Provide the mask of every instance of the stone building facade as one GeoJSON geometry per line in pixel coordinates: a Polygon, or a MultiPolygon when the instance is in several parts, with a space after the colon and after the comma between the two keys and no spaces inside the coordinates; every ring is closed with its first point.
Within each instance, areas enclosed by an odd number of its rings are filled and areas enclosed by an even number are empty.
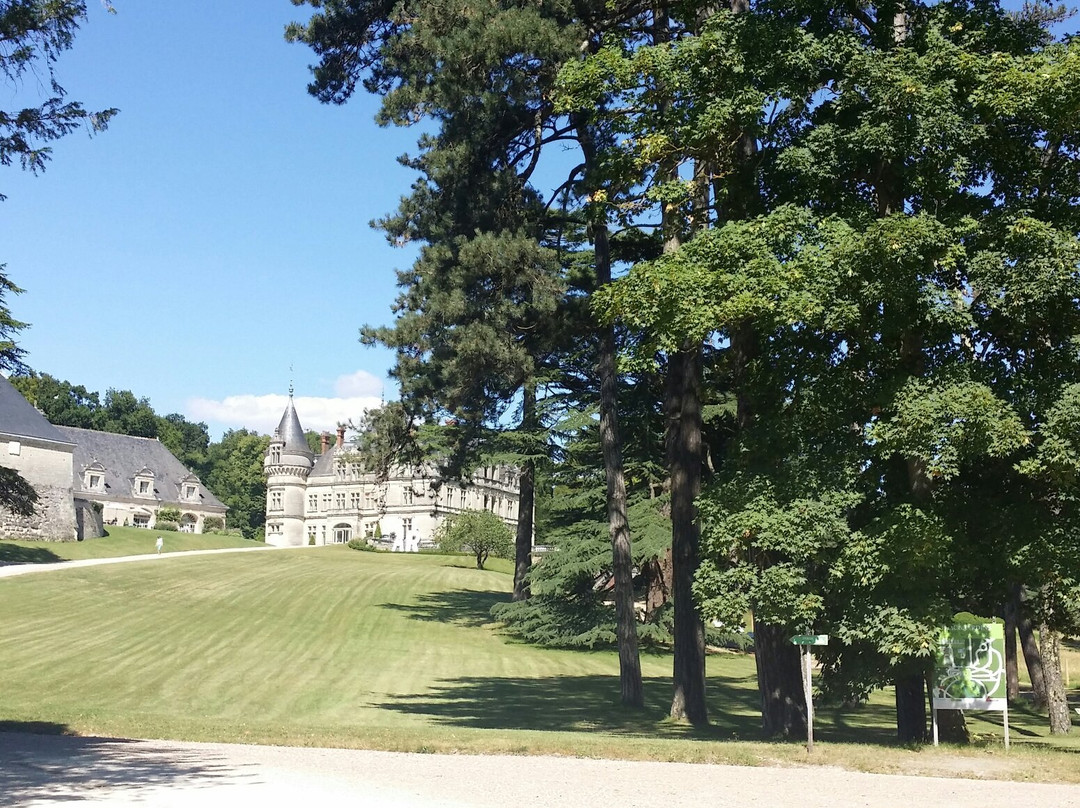
{"type": "Polygon", "coordinates": [[[17,516],[0,507],[0,535],[10,538],[58,541],[69,541],[77,538],[75,505],[73,495],[73,457],[75,445],[30,404],[5,378],[0,377],[0,465],[13,469],[35,488],[39,498],[34,514],[28,517],[17,516]]]}
{"type": "Polygon", "coordinates": [[[347,542],[356,537],[398,551],[414,552],[431,545],[435,529],[446,516],[468,510],[488,510],[499,516],[512,530],[516,530],[519,494],[518,469],[505,466],[491,466],[476,470],[469,483],[441,481],[433,467],[393,468],[385,480],[366,470],[364,460],[356,446],[345,441],[345,427],[339,427],[335,443],[325,434],[318,455],[310,451],[290,394],[289,402],[269,445],[263,466],[267,479],[266,543],[278,546],[322,545],[347,542]]]}
{"type": "Polygon", "coordinates": [[[146,438],[67,427],[57,427],[74,444],[72,489],[75,499],[98,504],[104,524],[149,528],[154,528],[161,508],[173,508],[180,511],[180,531],[202,534],[206,517],[219,517],[224,525],[227,509],[157,438],[146,438]]]}
{"type": "Polygon", "coordinates": [[[17,517],[0,507],[0,537],[48,540],[71,540],[98,537],[108,524],[154,528],[160,508],[176,508],[181,512],[180,530],[201,533],[207,517],[225,518],[228,509],[158,440],[75,428],[53,426],[5,379],[0,376],[0,464],[14,469],[37,490],[39,500],[33,517],[17,517]]]}

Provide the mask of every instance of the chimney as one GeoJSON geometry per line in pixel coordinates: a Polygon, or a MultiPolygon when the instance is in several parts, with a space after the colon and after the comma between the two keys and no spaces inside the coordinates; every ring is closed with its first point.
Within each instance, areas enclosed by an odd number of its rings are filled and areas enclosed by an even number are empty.
{"type": "Polygon", "coordinates": [[[326,454],[329,446],[330,437],[329,433],[324,431],[320,436],[320,454],[326,454]]]}
{"type": "Polygon", "coordinates": [[[343,447],[346,428],[345,424],[339,424],[337,428],[337,438],[336,447],[340,449],[343,447]]]}

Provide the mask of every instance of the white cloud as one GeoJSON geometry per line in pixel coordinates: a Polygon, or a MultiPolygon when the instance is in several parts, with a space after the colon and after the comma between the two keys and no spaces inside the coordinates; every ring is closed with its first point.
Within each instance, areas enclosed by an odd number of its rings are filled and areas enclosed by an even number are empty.
{"type": "MultiPolygon", "coordinates": [[[[382,383],[373,375],[364,371],[338,377],[334,386],[336,395],[332,397],[298,396],[294,398],[294,405],[304,430],[333,432],[338,424],[358,420],[365,410],[379,407],[382,403],[382,383]]],[[[288,396],[281,394],[241,394],[226,397],[221,400],[194,398],[187,401],[187,417],[194,421],[205,421],[225,429],[246,428],[264,434],[271,434],[278,424],[288,402],[288,396]]]]}
{"type": "Polygon", "coordinates": [[[350,398],[357,397],[381,397],[383,393],[383,383],[378,377],[364,370],[359,370],[354,373],[341,376],[335,381],[334,388],[335,394],[340,397],[350,398]]]}

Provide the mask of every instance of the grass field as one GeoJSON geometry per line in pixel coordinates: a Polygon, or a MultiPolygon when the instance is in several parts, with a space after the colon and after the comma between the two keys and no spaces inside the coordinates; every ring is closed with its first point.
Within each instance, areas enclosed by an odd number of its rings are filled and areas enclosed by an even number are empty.
{"type": "Polygon", "coordinates": [[[1006,756],[1000,746],[1000,714],[970,714],[977,742],[964,750],[895,747],[891,695],[885,692],[861,708],[820,708],[815,723],[817,745],[811,759],[800,744],[759,743],[753,657],[725,653],[709,657],[710,729],[698,732],[664,718],[670,701],[670,656],[645,655],[646,710],[628,711],[618,707],[617,657],[611,652],[575,652],[543,649],[512,642],[487,621],[490,607],[510,590],[509,564],[478,572],[467,559],[443,556],[359,553],[340,546],[206,556],[63,570],[0,580],[0,728],[117,736],[374,748],[416,751],[537,753],[753,764],[811,762],[880,771],[1080,781],[1075,761],[1080,739],[1049,740],[1044,718],[1019,710],[1012,714],[1014,751],[1006,756]]]}
{"type": "Polygon", "coordinates": [[[156,553],[155,542],[158,535],[164,538],[164,552],[257,546],[257,543],[235,536],[173,532],[156,532],[140,528],[109,526],[107,530],[108,536],[76,542],[47,542],[0,539],[0,563],[46,563],[62,561],[124,556],[156,553]]]}

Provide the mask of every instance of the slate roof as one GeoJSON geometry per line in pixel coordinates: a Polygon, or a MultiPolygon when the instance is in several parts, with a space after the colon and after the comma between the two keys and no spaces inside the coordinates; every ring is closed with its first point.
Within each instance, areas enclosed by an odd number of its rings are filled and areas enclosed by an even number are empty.
{"type": "Polygon", "coordinates": [[[53,427],[63,435],[65,440],[75,444],[73,460],[74,472],[74,494],[80,496],[137,502],[145,501],[148,505],[169,504],[183,509],[192,507],[224,511],[228,509],[203,484],[199,485],[200,498],[198,502],[180,500],[180,484],[192,474],[158,439],[137,437],[70,427],[53,427]],[[146,468],[154,473],[154,500],[133,496],[132,489],[135,476],[146,468]],[[104,468],[105,493],[84,489],[84,470],[95,462],[104,468]]]}
{"type": "Polygon", "coordinates": [[[275,437],[284,442],[284,454],[299,454],[311,458],[312,454],[306,439],[293,403],[293,398],[290,394],[287,406],[275,432],[275,437]]]}
{"type": "MultiPolygon", "coordinates": [[[[320,455],[316,456],[314,465],[309,477],[330,476],[334,474],[335,445],[331,445],[326,452],[320,455]]],[[[355,451],[355,447],[344,447],[348,449],[355,451]]]]}
{"type": "Polygon", "coordinates": [[[72,444],[72,440],[65,436],[54,426],[34,407],[20,393],[6,378],[0,376],[0,432],[15,437],[30,438],[64,444],[72,444]]]}

